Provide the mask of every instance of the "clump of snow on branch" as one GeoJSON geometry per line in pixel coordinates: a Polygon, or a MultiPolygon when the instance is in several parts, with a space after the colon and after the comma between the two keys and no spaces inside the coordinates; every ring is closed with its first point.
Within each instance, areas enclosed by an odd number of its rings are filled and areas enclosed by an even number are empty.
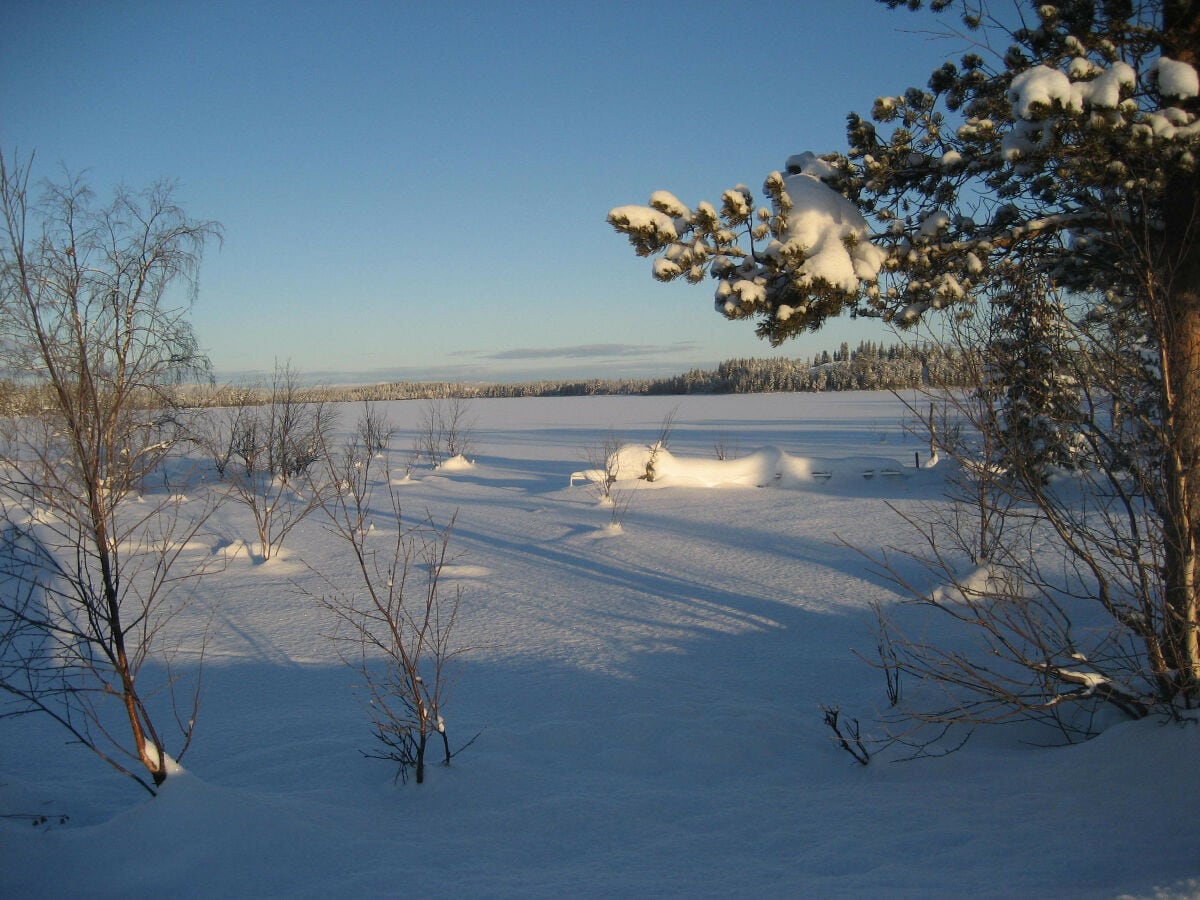
{"type": "Polygon", "coordinates": [[[1195,68],[1190,64],[1163,57],[1155,63],[1154,70],[1157,80],[1159,92],[1162,96],[1183,99],[1190,99],[1200,94],[1200,79],[1195,68]]]}
{"type": "Polygon", "coordinates": [[[1014,113],[1018,118],[1029,119],[1038,107],[1052,107],[1056,104],[1064,108],[1075,108],[1071,80],[1066,74],[1047,66],[1037,66],[1018,74],[1012,81],[1009,93],[1014,113]]]}
{"type": "Polygon", "coordinates": [[[655,210],[672,217],[686,219],[690,214],[688,208],[671,193],[664,190],[654,191],[650,198],[650,204],[655,210]]]}
{"type": "Polygon", "coordinates": [[[951,217],[945,210],[938,210],[925,218],[922,222],[919,230],[919,234],[924,237],[933,238],[938,236],[940,232],[949,227],[951,223],[951,217]]]}
{"type": "Polygon", "coordinates": [[[611,210],[608,220],[628,234],[641,253],[641,246],[654,246],[663,242],[675,240],[678,236],[675,224],[671,217],[654,208],[634,205],[627,205],[611,210]]]}
{"type": "Polygon", "coordinates": [[[609,211],[608,222],[627,236],[639,255],[662,254],[653,261],[653,276],[661,282],[683,277],[694,283],[709,273],[720,280],[715,297],[717,309],[733,319],[760,313],[782,320],[807,311],[804,296],[824,291],[852,298],[863,283],[877,280],[887,252],[872,244],[869,223],[855,204],[824,182],[836,174],[831,165],[810,152],[789,158],[785,175],[774,171],[763,185],[772,207],[756,206],[752,193],[742,184],[723,192],[719,209],[705,201],[690,209],[668,191],[654,191],[647,206],[620,206],[609,211]],[[796,302],[779,302],[784,292],[796,302]]]}
{"type": "Polygon", "coordinates": [[[1077,57],[1068,64],[1065,72],[1046,65],[1039,65],[1019,73],[1012,79],[1008,95],[1017,122],[1002,144],[1006,157],[1016,159],[1045,148],[1051,139],[1055,115],[1091,113],[1094,124],[1110,127],[1129,126],[1154,138],[1164,140],[1192,140],[1198,136],[1195,114],[1174,106],[1146,110],[1129,101],[1142,84],[1156,84],[1158,96],[1164,100],[1186,100],[1200,95],[1200,76],[1191,64],[1164,57],[1157,59],[1141,79],[1138,72],[1128,63],[1118,60],[1105,67],[1083,57],[1077,57]]]}
{"type": "Polygon", "coordinates": [[[774,257],[802,256],[795,280],[798,286],[807,286],[819,280],[848,293],[857,291],[859,280],[875,280],[885,254],[869,242],[869,226],[857,206],[812,175],[805,172],[787,177],[784,181],[785,190],[793,205],[787,219],[787,227],[782,239],[771,243],[765,252],[774,257]]]}
{"type": "Polygon", "coordinates": [[[1122,89],[1131,90],[1137,85],[1137,73],[1129,64],[1117,60],[1107,69],[1099,67],[1084,58],[1072,61],[1068,74],[1044,65],[1035,66],[1018,74],[1013,78],[1009,92],[1014,114],[1019,118],[1028,120],[1038,117],[1039,112],[1056,107],[1069,111],[1080,112],[1089,109],[1115,109],[1121,104],[1122,89]]]}

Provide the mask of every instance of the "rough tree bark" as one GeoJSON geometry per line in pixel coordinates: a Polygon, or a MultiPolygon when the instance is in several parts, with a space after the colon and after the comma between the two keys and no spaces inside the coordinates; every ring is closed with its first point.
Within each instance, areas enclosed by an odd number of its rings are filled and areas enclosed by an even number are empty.
{"type": "MultiPolygon", "coordinates": [[[[1167,665],[1176,672],[1180,689],[1193,700],[1200,696],[1200,551],[1200,242],[1200,173],[1194,171],[1169,180],[1162,205],[1164,242],[1160,258],[1156,261],[1153,293],[1161,297],[1161,312],[1151,297],[1151,309],[1157,313],[1162,341],[1164,431],[1168,442],[1163,471],[1165,503],[1163,514],[1166,570],[1166,631],[1169,636],[1167,665]]],[[[1200,1],[1176,0],[1165,3],[1163,52],[1172,59],[1200,66],[1200,1]]]]}

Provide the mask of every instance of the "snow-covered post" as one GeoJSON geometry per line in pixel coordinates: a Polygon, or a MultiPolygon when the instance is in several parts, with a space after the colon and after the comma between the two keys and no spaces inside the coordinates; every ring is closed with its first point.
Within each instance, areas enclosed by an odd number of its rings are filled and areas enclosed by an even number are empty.
{"type": "Polygon", "coordinates": [[[933,402],[931,402],[929,408],[928,424],[929,436],[929,457],[932,461],[937,455],[938,446],[937,439],[937,430],[935,418],[935,408],[933,402]]]}

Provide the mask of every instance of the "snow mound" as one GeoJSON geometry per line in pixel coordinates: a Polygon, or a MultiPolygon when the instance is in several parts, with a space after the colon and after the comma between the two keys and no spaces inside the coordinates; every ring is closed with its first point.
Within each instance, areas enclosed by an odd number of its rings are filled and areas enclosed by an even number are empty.
{"type": "Polygon", "coordinates": [[[461,453],[444,461],[437,467],[439,471],[451,472],[460,471],[467,471],[474,468],[475,464],[465,458],[461,453]]]}
{"type": "Polygon", "coordinates": [[[570,483],[581,481],[603,483],[611,472],[618,481],[641,479],[663,485],[712,487],[733,486],[762,487],[766,486],[799,487],[816,482],[869,480],[873,478],[901,478],[912,474],[893,459],[867,456],[833,459],[792,455],[776,447],[764,447],[740,458],[720,460],[679,457],[659,446],[624,445],[608,458],[605,471],[596,468],[572,473],[570,483]]]}

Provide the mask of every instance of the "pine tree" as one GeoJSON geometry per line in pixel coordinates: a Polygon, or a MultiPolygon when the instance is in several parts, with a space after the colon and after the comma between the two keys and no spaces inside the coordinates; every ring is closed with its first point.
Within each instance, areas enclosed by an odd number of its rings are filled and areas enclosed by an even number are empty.
{"type": "MultiPolygon", "coordinates": [[[[756,320],[757,334],[776,345],[844,313],[877,317],[906,329],[945,309],[952,320],[997,313],[1006,360],[1024,359],[1024,369],[1009,368],[1009,436],[1031,445],[1062,431],[1077,431],[1103,465],[1122,457],[1136,497],[1145,499],[1155,523],[1147,542],[1155,564],[1137,570],[1154,585],[1123,585],[1137,600],[1124,607],[1106,593],[1101,599],[1121,629],[1135,635],[1162,699],[1200,700],[1200,243],[1200,77],[1200,0],[1082,0],[1021,4],[1011,26],[985,2],[930,0],[934,12],[957,12],[971,49],[934,71],[926,86],[876,100],[870,117],[849,115],[847,152],[794,156],[762,185],[767,205],[760,209],[744,185],[725,192],[720,203],[687,207],[667,191],[652,195],[649,207],[615,207],[608,220],[644,256],[655,256],[655,278],[716,279],[715,307],[728,318],[756,320]],[[1054,319],[1071,327],[1073,350],[1089,360],[1088,383],[1037,394],[1037,372],[1063,353],[1046,313],[1057,303],[1054,319]],[[1086,421],[1057,405],[1074,392],[1086,421]]],[[[879,0],[891,7],[922,8],[922,0],[879,0]]],[[[1045,445],[1050,463],[1065,448],[1045,445]]],[[[1063,543],[1081,559],[1068,529],[1063,543]]],[[[1091,562],[1103,585],[1108,571],[1091,562]]]]}
{"type": "Polygon", "coordinates": [[[1086,421],[1080,407],[1077,370],[1073,362],[1072,329],[1066,318],[1067,313],[1050,287],[1041,283],[1008,289],[989,299],[994,316],[984,348],[985,380],[979,388],[981,399],[992,407],[997,456],[993,463],[1005,471],[1020,467],[1022,478],[1044,484],[1052,467],[1074,468],[1083,452],[1077,433],[1086,421]]]}

